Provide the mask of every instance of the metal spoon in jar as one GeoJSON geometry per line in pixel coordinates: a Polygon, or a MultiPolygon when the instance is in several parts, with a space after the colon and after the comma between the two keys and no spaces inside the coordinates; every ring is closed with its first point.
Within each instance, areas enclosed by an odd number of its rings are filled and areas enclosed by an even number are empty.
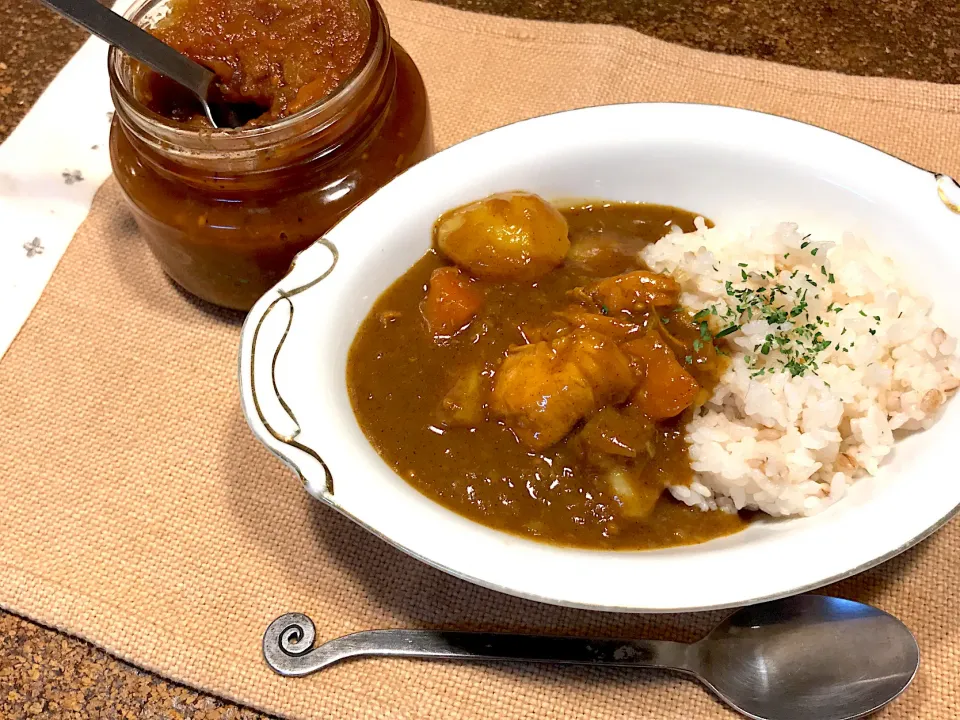
{"type": "Polygon", "coordinates": [[[913,680],[919,665],[919,649],[911,632],[896,618],[871,606],[847,600],[814,595],[803,595],[744,608],[736,611],[700,641],[690,644],[662,641],[593,639],[490,633],[452,632],[395,629],[358,632],[313,647],[316,631],[310,618],[296,612],[282,616],[269,625],[263,640],[264,659],[275,672],[287,676],[304,676],[351,657],[390,656],[444,659],[529,662],[669,669],[693,675],[736,711],[754,720],[851,720],[873,712],[896,698],[913,680]]]}
{"type": "Polygon", "coordinates": [[[197,96],[208,119],[214,128],[235,128],[240,126],[239,118],[220,97],[215,84],[216,74],[178,52],[138,26],[102,5],[96,0],[39,0],[44,5],[145,64],[157,72],[180,84],[197,96]]]}

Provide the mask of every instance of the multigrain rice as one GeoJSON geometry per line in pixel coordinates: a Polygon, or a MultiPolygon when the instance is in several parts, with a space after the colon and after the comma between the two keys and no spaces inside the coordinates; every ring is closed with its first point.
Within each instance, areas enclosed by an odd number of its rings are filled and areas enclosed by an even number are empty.
{"type": "Polygon", "coordinates": [[[786,223],[744,234],[698,222],[694,233],[674,232],[644,250],[641,257],[654,270],[671,274],[683,286],[682,304],[703,313],[714,335],[727,330],[724,340],[731,361],[712,396],[686,428],[694,477],[690,485],[669,488],[676,499],[703,509],[756,509],[778,516],[815,513],[844,496],[849,485],[862,476],[875,474],[901,433],[930,427],[960,383],[957,342],[930,318],[931,302],[908,291],[890,259],[872,252],[863,240],[846,233],[835,241],[801,235],[796,224],[786,223]],[[806,303],[802,313],[781,323],[752,311],[752,318],[741,312],[743,296],[777,287],[772,306],[789,314],[802,301],[806,303]],[[790,354],[805,342],[795,329],[801,320],[816,328],[822,350],[790,354]],[[797,339],[781,348],[777,340],[797,339]]]}

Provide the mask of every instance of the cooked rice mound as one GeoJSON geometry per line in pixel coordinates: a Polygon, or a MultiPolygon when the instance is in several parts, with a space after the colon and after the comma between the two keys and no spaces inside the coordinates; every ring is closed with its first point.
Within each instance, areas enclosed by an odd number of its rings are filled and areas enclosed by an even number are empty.
{"type": "Polygon", "coordinates": [[[654,270],[671,274],[683,287],[682,305],[702,312],[713,335],[724,334],[731,361],[712,397],[686,428],[694,479],[690,486],[670,487],[675,498],[703,509],[757,509],[776,516],[813,514],[839,499],[858,477],[875,474],[901,432],[927,428],[936,420],[944,404],[960,384],[960,362],[955,341],[929,317],[932,303],[906,289],[891,259],[872,253],[863,241],[847,233],[837,242],[802,235],[793,223],[740,234],[698,223],[695,233],[674,232],[642,251],[643,260],[654,270]]]}

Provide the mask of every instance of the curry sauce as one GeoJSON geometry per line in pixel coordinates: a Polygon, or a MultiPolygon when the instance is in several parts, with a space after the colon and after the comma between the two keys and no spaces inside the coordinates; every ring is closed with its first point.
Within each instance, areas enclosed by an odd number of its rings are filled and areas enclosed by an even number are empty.
{"type": "MultiPolygon", "coordinates": [[[[514,399],[523,413],[522,395],[532,393],[536,402],[541,389],[522,375],[511,386],[507,374],[523,371],[524,352],[579,352],[569,344],[585,341],[590,353],[614,344],[631,369],[635,367],[632,351],[649,352],[650,337],[669,337],[671,362],[683,364],[690,388],[701,402],[710,393],[724,367],[724,358],[702,338],[690,313],[672,301],[668,307],[653,300],[619,312],[600,290],[619,289],[613,282],[645,269],[637,253],[674,227],[692,231],[695,215],[675,208],[640,204],[591,203],[560,207],[570,241],[560,265],[533,278],[468,278],[468,300],[480,295],[483,305],[458,333],[435,330],[426,305],[432,287],[452,264],[439,250],[431,250],[379,297],[358,331],[348,357],[347,383],[355,414],[366,436],[390,467],[423,494],[458,513],[487,526],[557,544],[588,548],[643,549],[696,543],[738,531],[747,525],[745,518],[722,512],[700,512],[672,499],[665,487],[689,483],[692,477],[683,429],[694,410],[690,396],[679,415],[663,407],[659,384],[644,393],[642,381],[630,374],[624,393],[610,380],[619,370],[598,365],[604,388],[594,385],[590,409],[572,424],[567,417],[557,426],[511,416],[514,399]],[[483,398],[482,412],[467,422],[457,422],[467,403],[456,398],[468,390],[483,398]],[[589,293],[601,304],[591,312],[589,293]]],[[[649,355],[640,374],[654,372],[649,355]]],[[[556,401],[544,390],[542,404],[556,401]]],[[[667,400],[689,393],[683,387],[667,400]]]]}

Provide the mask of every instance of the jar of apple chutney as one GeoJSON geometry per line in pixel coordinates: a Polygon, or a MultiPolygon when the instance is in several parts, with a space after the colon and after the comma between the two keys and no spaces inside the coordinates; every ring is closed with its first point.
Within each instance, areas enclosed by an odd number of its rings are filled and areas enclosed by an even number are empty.
{"type": "Polygon", "coordinates": [[[404,50],[391,39],[387,22],[376,0],[146,0],[132,7],[127,17],[218,74],[218,91],[245,124],[235,129],[213,129],[206,120],[198,102],[183,89],[111,47],[108,60],[111,92],[116,109],[109,147],[114,173],[145,239],[168,276],[190,293],[219,306],[246,310],[286,273],[294,256],[326,232],[360,202],[397,175],[434,152],[426,92],[419,71],[404,50]]]}

